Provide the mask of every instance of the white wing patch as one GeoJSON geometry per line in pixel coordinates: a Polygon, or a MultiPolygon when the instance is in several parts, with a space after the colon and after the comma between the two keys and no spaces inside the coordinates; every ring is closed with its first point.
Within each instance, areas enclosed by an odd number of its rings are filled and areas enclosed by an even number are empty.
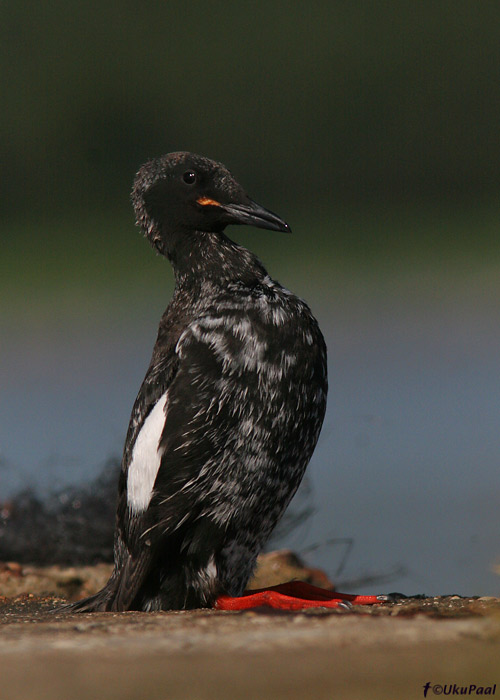
{"type": "Polygon", "coordinates": [[[162,452],[159,448],[159,442],[164,427],[166,415],[167,391],[159,400],[149,414],[144,423],[135,442],[128,470],[127,483],[127,500],[129,508],[135,513],[140,513],[146,510],[151,500],[155,481],[161,462],[162,452]]]}

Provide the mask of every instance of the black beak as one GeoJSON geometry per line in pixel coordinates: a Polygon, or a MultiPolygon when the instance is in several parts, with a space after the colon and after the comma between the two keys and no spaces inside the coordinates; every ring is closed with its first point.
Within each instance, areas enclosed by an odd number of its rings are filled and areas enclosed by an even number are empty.
{"type": "Polygon", "coordinates": [[[224,204],[220,205],[230,218],[229,223],[252,225],[264,229],[285,232],[291,232],[290,226],[282,219],[275,214],[249,199],[247,204],[224,204]]]}

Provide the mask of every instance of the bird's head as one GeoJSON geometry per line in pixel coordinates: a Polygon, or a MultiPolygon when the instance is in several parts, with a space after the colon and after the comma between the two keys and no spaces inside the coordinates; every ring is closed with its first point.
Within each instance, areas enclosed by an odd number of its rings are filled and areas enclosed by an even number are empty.
{"type": "Polygon", "coordinates": [[[132,200],[136,214],[136,219],[153,245],[163,254],[168,254],[170,239],[175,232],[177,238],[190,231],[221,232],[228,224],[246,224],[269,230],[289,232],[291,228],[280,217],[252,201],[226,168],[222,164],[188,152],[176,152],[154,159],[143,165],[137,174],[132,192],[132,200]]]}

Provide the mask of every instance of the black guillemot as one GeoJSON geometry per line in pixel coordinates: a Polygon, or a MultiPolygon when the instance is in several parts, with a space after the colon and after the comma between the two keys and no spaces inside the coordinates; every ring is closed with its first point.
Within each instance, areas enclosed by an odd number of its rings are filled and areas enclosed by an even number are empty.
{"type": "MultiPolygon", "coordinates": [[[[69,606],[75,611],[173,610],[206,607],[233,609],[263,604],[294,609],[316,605],[337,606],[340,595],[296,583],[244,594],[258,555],[297,489],[318,440],[325,412],[327,391],[327,354],[323,336],[307,304],[274,280],[253,254],[222,233],[228,224],[246,224],[275,231],[289,232],[289,226],[279,217],[251,200],[223,165],[192,153],[177,152],[149,161],[138,171],[131,196],[138,224],[155,249],[171,261],[176,283],[173,297],[162,317],[150,364],[133,407],[124,449],[120,480],[115,537],[115,565],[110,580],[98,594],[69,606]]],[[[376,602],[365,597],[343,596],[354,602],[376,602]]]]}

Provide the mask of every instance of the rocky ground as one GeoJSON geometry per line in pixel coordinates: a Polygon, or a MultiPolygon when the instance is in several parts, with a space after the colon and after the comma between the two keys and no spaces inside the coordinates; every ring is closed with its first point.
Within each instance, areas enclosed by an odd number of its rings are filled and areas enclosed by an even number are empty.
{"type": "MultiPolygon", "coordinates": [[[[158,699],[294,698],[424,698],[424,684],[430,683],[427,696],[453,694],[460,688],[483,688],[483,694],[500,695],[500,601],[495,598],[461,598],[457,596],[403,599],[370,607],[358,606],[350,610],[321,610],[287,613],[262,609],[247,612],[193,611],[187,612],[70,614],[53,611],[61,601],[94,592],[108,576],[109,566],[70,568],[36,568],[10,564],[0,565],[0,698],[24,700],[82,698],[158,699]]],[[[273,553],[262,560],[253,588],[299,577],[326,588],[329,582],[322,572],[305,569],[291,553],[273,553]]]]}

